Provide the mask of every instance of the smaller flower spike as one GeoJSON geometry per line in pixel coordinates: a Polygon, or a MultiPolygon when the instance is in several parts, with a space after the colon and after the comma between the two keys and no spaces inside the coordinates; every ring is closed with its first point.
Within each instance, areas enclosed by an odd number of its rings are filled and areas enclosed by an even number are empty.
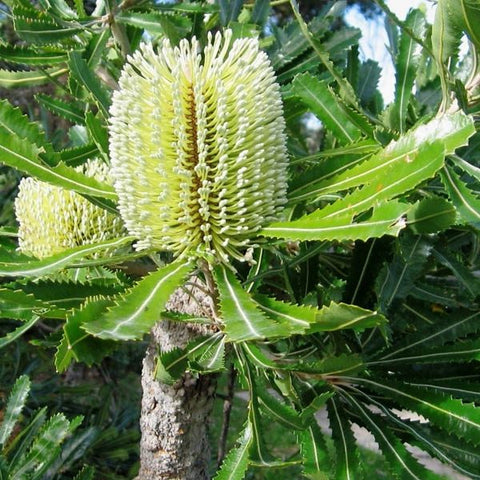
{"type": "MultiPolygon", "coordinates": [[[[15,211],[19,227],[19,248],[21,252],[41,259],[61,252],[66,249],[98,242],[123,235],[125,231],[121,218],[93,204],[78,193],[31,178],[23,178],[19,186],[19,193],[15,201],[15,211]]],[[[104,163],[96,160],[89,161],[76,169],[86,175],[102,181],[109,181],[108,166],[104,163]]]]}
{"type": "Polygon", "coordinates": [[[119,81],[120,89],[114,93],[111,110],[110,147],[114,185],[119,198],[119,208],[129,233],[139,238],[137,249],[150,248],[173,251],[177,256],[200,257],[210,260],[227,261],[229,255],[240,259],[250,240],[264,225],[276,219],[286,201],[287,163],[285,127],[280,91],[267,55],[259,49],[258,39],[244,38],[232,41],[232,32],[227,30],[222,34],[210,35],[202,56],[197,39],[183,40],[174,48],[165,39],[156,53],[150,44],[144,44],[129,59],[119,81]]]}

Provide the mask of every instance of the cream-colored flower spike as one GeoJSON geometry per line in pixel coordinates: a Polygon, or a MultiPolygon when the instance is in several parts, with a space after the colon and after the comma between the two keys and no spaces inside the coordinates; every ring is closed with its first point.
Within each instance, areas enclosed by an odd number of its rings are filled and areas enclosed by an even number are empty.
{"type": "Polygon", "coordinates": [[[226,261],[229,255],[240,259],[251,238],[266,224],[276,219],[286,199],[287,157],[285,143],[285,126],[279,88],[267,56],[259,48],[258,39],[244,38],[232,41],[232,31],[227,31],[208,37],[208,43],[201,56],[197,39],[183,40],[174,48],[165,39],[156,53],[150,44],[143,44],[126,65],[119,81],[120,88],[114,94],[111,111],[110,140],[112,174],[119,199],[119,209],[129,232],[139,239],[137,247],[172,251],[177,255],[226,261]]]}
{"type": "MultiPolygon", "coordinates": [[[[66,249],[94,243],[123,235],[126,231],[121,218],[93,204],[78,193],[31,178],[25,178],[20,182],[18,195],[15,201],[15,211],[18,223],[19,248],[21,252],[41,259],[61,252],[66,249]]],[[[109,181],[108,165],[95,159],[95,161],[89,161],[76,169],[86,175],[102,181],[109,181]]]]}

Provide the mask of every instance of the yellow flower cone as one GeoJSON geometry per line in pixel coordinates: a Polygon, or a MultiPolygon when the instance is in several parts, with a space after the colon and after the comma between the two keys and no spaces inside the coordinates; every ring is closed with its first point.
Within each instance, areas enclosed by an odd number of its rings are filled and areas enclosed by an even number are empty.
{"type": "Polygon", "coordinates": [[[285,128],[280,92],[267,56],[260,50],[258,40],[245,38],[232,41],[232,31],[208,37],[208,43],[201,55],[197,39],[183,40],[174,49],[166,39],[155,52],[150,44],[143,44],[125,66],[119,82],[120,88],[114,94],[111,111],[110,144],[113,180],[119,199],[119,208],[129,233],[139,238],[137,249],[151,248],[172,251],[178,256],[197,257],[227,261],[229,255],[241,259],[252,238],[266,224],[276,219],[286,201],[287,162],[285,128]]]}

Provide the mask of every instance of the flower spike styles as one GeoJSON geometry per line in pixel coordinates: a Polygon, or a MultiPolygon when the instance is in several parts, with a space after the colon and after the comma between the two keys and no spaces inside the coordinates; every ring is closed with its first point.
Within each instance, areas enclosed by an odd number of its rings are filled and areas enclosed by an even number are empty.
{"type": "Polygon", "coordinates": [[[232,41],[232,32],[228,29],[222,34],[210,35],[202,56],[197,39],[183,40],[175,48],[165,39],[156,53],[150,44],[144,44],[129,59],[119,81],[120,88],[114,94],[111,110],[110,145],[113,180],[119,199],[119,208],[129,233],[139,238],[137,249],[151,248],[172,251],[176,256],[198,257],[213,261],[227,261],[229,256],[241,259],[252,238],[264,226],[277,218],[286,201],[287,163],[285,125],[279,88],[267,56],[260,50],[258,39],[244,38],[232,41]]]}
{"type": "MultiPolygon", "coordinates": [[[[78,193],[31,178],[23,178],[20,183],[18,195],[15,201],[15,212],[18,223],[19,248],[21,252],[41,259],[74,247],[91,244],[121,236],[125,234],[125,228],[120,217],[93,204],[78,193]]],[[[108,165],[97,160],[87,162],[76,169],[90,177],[94,177],[99,180],[109,182],[108,165]]]]}

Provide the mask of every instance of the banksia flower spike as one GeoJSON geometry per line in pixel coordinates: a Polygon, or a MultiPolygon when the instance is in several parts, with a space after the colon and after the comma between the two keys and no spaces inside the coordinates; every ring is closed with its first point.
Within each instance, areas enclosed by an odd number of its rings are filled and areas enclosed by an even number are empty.
{"type": "MultiPolygon", "coordinates": [[[[31,178],[23,178],[19,186],[19,193],[15,201],[15,211],[18,224],[19,248],[21,252],[41,259],[61,252],[69,248],[90,244],[117,237],[125,234],[125,228],[120,217],[93,204],[78,193],[31,178]]],[[[109,181],[108,166],[104,163],[96,160],[89,161],[76,169],[86,175],[102,181],[109,181]]]]}
{"type": "Polygon", "coordinates": [[[120,88],[114,94],[111,111],[110,140],[112,174],[119,199],[119,208],[129,233],[139,238],[137,249],[149,248],[172,251],[175,255],[226,261],[229,255],[241,259],[252,238],[264,225],[276,219],[286,201],[286,167],[285,127],[279,87],[266,54],[260,50],[258,40],[242,38],[232,41],[232,31],[210,35],[202,56],[197,39],[183,40],[174,48],[165,39],[156,53],[150,44],[144,44],[129,59],[119,81],[120,88]]]}

